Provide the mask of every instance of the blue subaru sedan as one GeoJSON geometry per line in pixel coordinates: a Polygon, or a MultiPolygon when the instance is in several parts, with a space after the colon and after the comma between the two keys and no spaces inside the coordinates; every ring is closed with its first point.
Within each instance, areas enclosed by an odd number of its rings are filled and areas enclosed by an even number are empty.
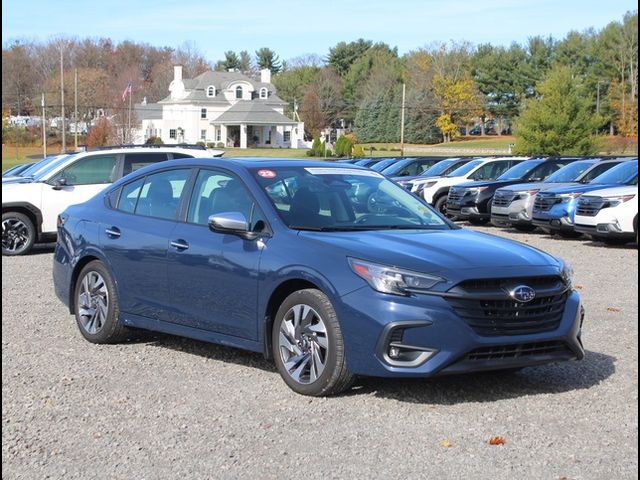
{"type": "Polygon", "coordinates": [[[561,260],[523,244],[459,228],[416,197],[375,171],[355,166],[304,161],[252,159],[181,159],[143,168],[122,179],[86,203],[69,207],[58,219],[58,240],[54,257],[54,279],[57,296],[69,307],[83,336],[92,343],[113,343],[127,338],[134,329],[149,329],[261,352],[273,359],[287,386],[304,395],[331,395],[348,389],[356,375],[388,377],[420,377],[487,370],[510,369],[583,358],[584,352],[580,339],[583,313],[578,293],[571,286],[571,270],[561,260]],[[371,193],[364,209],[355,207],[353,192],[364,185],[371,193]]]}

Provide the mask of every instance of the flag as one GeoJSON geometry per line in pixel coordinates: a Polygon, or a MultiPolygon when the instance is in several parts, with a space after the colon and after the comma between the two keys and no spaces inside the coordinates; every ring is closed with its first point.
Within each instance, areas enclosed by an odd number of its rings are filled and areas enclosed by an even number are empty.
{"type": "Polygon", "coordinates": [[[132,92],[132,86],[131,82],[129,82],[122,95],[122,100],[123,102],[126,101],[127,95],[130,95],[132,92]]]}

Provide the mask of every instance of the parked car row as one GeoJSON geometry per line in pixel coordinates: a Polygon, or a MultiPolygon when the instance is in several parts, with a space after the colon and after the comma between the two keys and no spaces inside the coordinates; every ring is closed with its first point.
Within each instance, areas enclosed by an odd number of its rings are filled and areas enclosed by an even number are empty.
{"type": "Polygon", "coordinates": [[[70,205],[82,203],[104,189],[114,181],[144,166],[171,159],[221,156],[225,152],[194,146],[150,146],[143,145],[101,149],[48,157],[30,166],[22,171],[2,178],[2,255],[20,255],[28,253],[35,243],[50,241],[56,239],[56,221],[58,214],[70,205]]]}
{"type": "Polygon", "coordinates": [[[637,240],[637,158],[627,157],[610,158],[566,157],[468,157],[436,158],[422,158],[349,160],[383,173],[433,206],[443,214],[457,220],[466,220],[475,224],[491,223],[500,227],[512,227],[522,231],[532,231],[536,229],[566,237],[578,237],[584,234],[606,243],[617,244],[637,240]],[[404,165],[412,165],[414,170],[422,169],[422,173],[413,176],[404,165]]]}

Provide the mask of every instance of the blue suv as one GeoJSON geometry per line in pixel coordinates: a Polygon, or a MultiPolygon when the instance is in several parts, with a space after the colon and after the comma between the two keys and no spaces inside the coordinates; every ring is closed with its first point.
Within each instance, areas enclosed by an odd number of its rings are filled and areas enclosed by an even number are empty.
{"type": "Polygon", "coordinates": [[[536,194],[534,201],[532,215],[532,224],[550,233],[558,233],[563,236],[571,237],[581,235],[574,231],[574,218],[577,200],[582,194],[608,187],[637,184],[638,170],[638,160],[626,161],[606,171],[587,184],[558,187],[542,191],[536,194]]]}
{"type": "Polygon", "coordinates": [[[261,352],[273,359],[284,381],[296,392],[308,395],[332,395],[348,388],[356,375],[388,377],[419,377],[486,370],[509,369],[584,358],[580,339],[583,313],[578,293],[572,287],[570,269],[559,259],[519,243],[459,228],[419,199],[379,173],[361,167],[304,161],[252,159],[181,159],[141,169],[120,180],[84,204],[68,207],[59,217],[53,272],[56,294],[70,309],[83,336],[92,343],[113,343],[127,338],[136,329],[154,330],[261,352]],[[365,211],[355,208],[353,190],[365,186],[372,196],[365,211]]]}

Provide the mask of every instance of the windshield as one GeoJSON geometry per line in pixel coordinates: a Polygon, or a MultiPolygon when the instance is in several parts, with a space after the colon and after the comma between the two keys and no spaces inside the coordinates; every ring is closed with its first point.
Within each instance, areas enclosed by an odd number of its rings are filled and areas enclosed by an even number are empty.
{"type": "Polygon", "coordinates": [[[448,229],[452,228],[447,221],[418,198],[376,172],[352,168],[328,167],[279,167],[271,169],[257,169],[252,172],[257,182],[266,192],[284,223],[291,229],[322,231],[385,230],[394,229],[448,229]]]}
{"type": "Polygon", "coordinates": [[[32,175],[41,168],[51,162],[55,157],[48,157],[46,158],[41,160],[33,164],[24,170],[20,173],[20,176],[27,177],[31,176],[32,175]]]}
{"type": "Polygon", "coordinates": [[[362,159],[356,162],[355,161],[355,165],[369,167],[381,161],[379,160],[381,159],[374,159],[369,158],[365,159],[362,159]]]}
{"type": "Polygon", "coordinates": [[[370,168],[372,169],[372,170],[380,172],[390,166],[399,161],[397,160],[399,159],[387,159],[378,162],[370,168]]]}
{"type": "Polygon", "coordinates": [[[560,183],[577,181],[581,174],[584,172],[596,162],[592,160],[587,161],[579,161],[571,163],[562,168],[551,175],[543,182],[547,183],[560,183]]]}
{"type": "Polygon", "coordinates": [[[598,184],[626,184],[632,181],[634,177],[638,175],[638,162],[637,161],[630,161],[622,163],[600,175],[594,179],[591,183],[598,184]]]}
{"type": "Polygon", "coordinates": [[[484,160],[473,160],[457,168],[446,175],[446,177],[453,177],[464,176],[466,175],[484,162],[484,160]]]}
{"type": "Polygon", "coordinates": [[[53,157],[48,158],[40,162],[29,169],[34,171],[28,173],[27,171],[23,172],[23,176],[28,176],[32,178],[37,181],[53,170],[72,156],[68,154],[64,154],[53,157]],[[39,166],[38,168],[33,168],[39,166]]]}
{"type": "Polygon", "coordinates": [[[519,163],[509,169],[497,178],[497,180],[517,180],[522,179],[531,171],[544,162],[541,158],[537,160],[531,160],[519,163]]]}
{"type": "Polygon", "coordinates": [[[411,158],[409,159],[402,160],[395,163],[382,170],[377,170],[388,176],[392,176],[399,172],[416,160],[411,158]]]}
{"type": "Polygon", "coordinates": [[[456,158],[454,159],[449,159],[443,160],[435,164],[420,174],[419,176],[423,176],[426,177],[442,175],[447,173],[460,166],[465,161],[460,159],[456,158]]]}

